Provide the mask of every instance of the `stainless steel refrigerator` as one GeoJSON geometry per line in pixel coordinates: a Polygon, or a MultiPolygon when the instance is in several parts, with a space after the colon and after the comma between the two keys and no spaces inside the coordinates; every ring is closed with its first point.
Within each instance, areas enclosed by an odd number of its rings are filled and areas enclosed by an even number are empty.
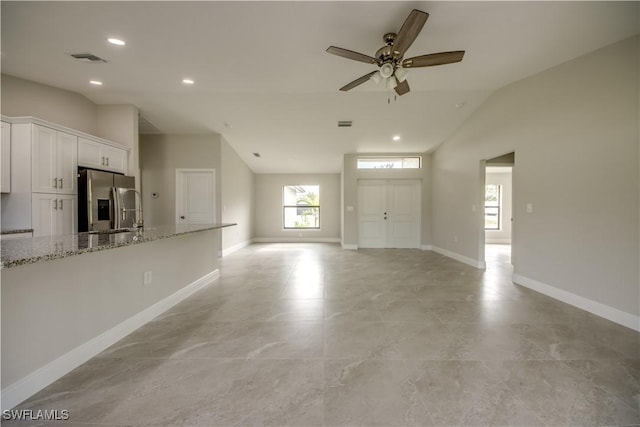
{"type": "Polygon", "coordinates": [[[78,232],[97,231],[132,227],[136,220],[135,191],[129,191],[135,189],[135,178],[118,174],[96,170],[79,168],[78,175],[78,232]]]}

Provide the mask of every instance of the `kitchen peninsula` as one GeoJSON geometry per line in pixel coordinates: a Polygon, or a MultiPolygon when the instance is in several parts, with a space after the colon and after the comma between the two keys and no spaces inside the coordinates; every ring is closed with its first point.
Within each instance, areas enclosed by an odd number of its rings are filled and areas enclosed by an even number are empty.
{"type": "Polygon", "coordinates": [[[2,360],[2,408],[10,408],[65,374],[177,303],[218,278],[218,261],[221,245],[221,229],[236,224],[175,224],[146,227],[140,231],[113,233],[82,233],[71,235],[16,239],[2,242],[1,296],[2,360]]]}

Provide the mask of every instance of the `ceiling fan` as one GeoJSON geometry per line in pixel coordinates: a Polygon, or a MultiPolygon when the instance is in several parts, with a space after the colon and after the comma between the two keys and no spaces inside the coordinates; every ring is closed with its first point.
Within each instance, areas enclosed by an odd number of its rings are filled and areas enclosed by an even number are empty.
{"type": "Polygon", "coordinates": [[[463,59],[465,51],[456,51],[433,53],[405,59],[403,57],[406,51],[415,40],[425,24],[430,14],[414,9],[406,19],[398,33],[387,33],[382,37],[386,45],[379,49],[374,57],[338,47],[330,46],[326,51],[332,54],[358,61],[377,65],[379,70],[371,72],[355,80],[340,88],[341,91],[348,91],[370,80],[379,83],[384,79],[387,89],[394,89],[398,95],[404,95],[410,91],[409,85],[406,79],[408,73],[408,69],[413,68],[433,66],[459,62],[463,59]]]}

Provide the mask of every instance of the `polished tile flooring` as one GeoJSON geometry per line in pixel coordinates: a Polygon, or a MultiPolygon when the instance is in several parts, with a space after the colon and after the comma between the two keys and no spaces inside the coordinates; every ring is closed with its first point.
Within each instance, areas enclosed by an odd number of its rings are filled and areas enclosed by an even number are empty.
{"type": "Polygon", "coordinates": [[[510,282],[509,246],[488,246],[486,272],[426,250],[344,250],[333,244],[258,244],[239,250],[221,260],[220,279],[100,354],[19,406],[24,409],[67,409],[75,425],[232,426],[460,426],[464,425],[519,426],[600,426],[640,424],[639,334],[510,282]]]}

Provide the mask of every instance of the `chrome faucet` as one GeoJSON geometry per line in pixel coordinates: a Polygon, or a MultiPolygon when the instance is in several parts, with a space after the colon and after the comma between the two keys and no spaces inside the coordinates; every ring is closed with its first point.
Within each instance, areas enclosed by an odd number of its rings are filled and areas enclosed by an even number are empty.
{"type": "Polygon", "coordinates": [[[133,228],[142,228],[144,224],[143,212],[142,201],[142,197],[139,191],[134,188],[129,188],[124,190],[121,194],[122,198],[129,192],[134,192],[138,196],[139,204],[139,208],[127,209],[123,207],[121,209],[122,220],[125,221],[126,219],[126,213],[129,211],[134,211],[136,216],[134,217],[133,228]],[[139,221],[136,215],[139,211],[139,221]]]}

